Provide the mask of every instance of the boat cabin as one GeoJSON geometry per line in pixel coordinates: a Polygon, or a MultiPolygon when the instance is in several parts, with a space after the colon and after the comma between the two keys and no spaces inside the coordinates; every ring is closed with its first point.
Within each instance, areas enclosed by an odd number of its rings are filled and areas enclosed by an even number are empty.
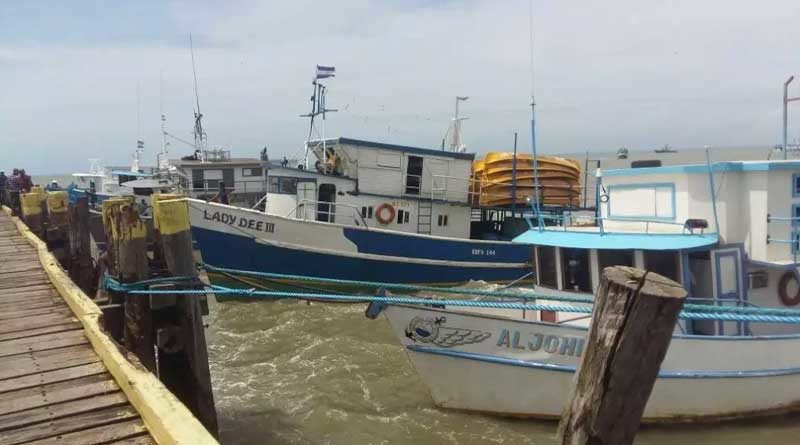
{"type": "Polygon", "coordinates": [[[298,166],[272,162],[268,164],[266,175],[269,189],[264,210],[273,214],[328,222],[458,238],[470,238],[469,176],[474,154],[461,153],[344,138],[310,141],[310,151],[319,159],[307,168],[302,164],[298,166]]]}
{"type": "MultiPolygon", "coordinates": [[[[687,302],[732,306],[792,307],[800,303],[800,289],[798,277],[798,251],[800,236],[800,161],[717,162],[711,167],[702,164],[597,171],[597,208],[594,214],[566,212],[557,216],[542,214],[527,232],[517,237],[514,241],[535,245],[537,283],[542,287],[558,291],[594,293],[598,287],[602,268],[614,265],[628,265],[656,272],[681,283],[689,293],[687,302]]],[[[792,325],[710,321],[680,321],[682,333],[717,335],[771,334],[797,331],[792,325]]]]}

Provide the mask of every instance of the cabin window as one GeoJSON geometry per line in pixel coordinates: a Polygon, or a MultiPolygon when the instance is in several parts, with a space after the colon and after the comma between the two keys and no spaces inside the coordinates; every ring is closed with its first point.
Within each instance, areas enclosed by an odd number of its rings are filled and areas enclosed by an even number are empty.
{"type": "Polygon", "coordinates": [[[404,210],[398,210],[397,213],[397,224],[404,224],[409,222],[409,212],[404,210]]]}
{"type": "Polygon", "coordinates": [[[448,224],[448,215],[438,215],[438,221],[437,219],[438,225],[439,226],[441,227],[449,225],[448,224]]]}
{"type": "Polygon", "coordinates": [[[580,249],[562,248],[562,274],[564,290],[588,292],[592,292],[589,249],[580,249]]]}
{"type": "Polygon", "coordinates": [[[423,158],[416,156],[408,156],[408,163],[406,173],[406,184],[405,193],[407,194],[420,195],[421,183],[423,168],[423,158]]]}
{"type": "Polygon", "coordinates": [[[362,206],[361,210],[361,214],[362,218],[366,219],[370,219],[373,218],[373,207],[371,206],[362,206]]]}
{"type": "Polygon", "coordinates": [[[792,179],[792,196],[795,197],[800,197],[800,174],[793,174],[792,179]]]}
{"type": "Polygon", "coordinates": [[[287,177],[271,176],[269,179],[269,193],[286,194],[297,194],[297,178],[287,177]]]}
{"type": "Polygon", "coordinates": [[[597,250],[598,264],[598,268],[601,275],[603,271],[606,267],[617,266],[634,266],[634,252],[629,250],[597,250]]]}
{"type": "Polygon", "coordinates": [[[263,171],[261,167],[256,167],[258,168],[243,168],[242,171],[242,175],[245,177],[261,177],[263,173],[263,171]]]}
{"type": "Polygon", "coordinates": [[[677,282],[681,282],[678,254],[676,251],[644,251],[644,266],[646,270],[654,272],[671,279],[677,282]]]}
{"type": "Polygon", "coordinates": [[[541,246],[537,247],[539,264],[539,284],[548,288],[556,289],[558,285],[557,282],[556,258],[555,247],[550,247],[541,246]]]}

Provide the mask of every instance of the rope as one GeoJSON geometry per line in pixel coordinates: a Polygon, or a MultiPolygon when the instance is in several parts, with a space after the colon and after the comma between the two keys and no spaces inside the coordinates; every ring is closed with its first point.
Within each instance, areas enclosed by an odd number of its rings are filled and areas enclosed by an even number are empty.
{"type": "MultiPolygon", "coordinates": [[[[204,268],[209,271],[233,275],[242,275],[275,279],[281,279],[342,285],[357,287],[380,288],[413,292],[422,291],[438,293],[521,299],[525,301],[538,299],[571,303],[580,303],[593,304],[594,298],[573,294],[550,295],[527,291],[489,290],[426,286],[405,284],[327,278],[241,270],[217,267],[206,263],[200,263],[200,267],[204,268]]],[[[684,303],[684,309],[694,312],[735,313],[742,314],[793,316],[800,317],[800,310],[793,309],[705,305],[684,303]]]]}

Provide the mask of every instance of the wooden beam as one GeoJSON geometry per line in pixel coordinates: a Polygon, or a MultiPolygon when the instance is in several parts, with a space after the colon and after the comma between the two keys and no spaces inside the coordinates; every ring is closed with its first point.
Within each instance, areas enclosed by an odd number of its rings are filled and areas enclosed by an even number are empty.
{"type": "Polygon", "coordinates": [[[629,267],[615,266],[605,268],[595,300],[587,346],[580,365],[571,401],[562,416],[558,432],[559,443],[563,445],[612,444],[618,445],[631,444],[639,427],[644,410],[672,337],[676,322],[687,292],[679,284],[660,275],[629,267]]]}

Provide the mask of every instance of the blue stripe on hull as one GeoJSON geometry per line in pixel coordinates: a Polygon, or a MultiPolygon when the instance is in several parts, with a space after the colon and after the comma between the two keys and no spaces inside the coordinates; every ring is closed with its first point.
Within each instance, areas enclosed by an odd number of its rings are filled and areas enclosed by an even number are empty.
{"type": "Polygon", "coordinates": [[[492,268],[445,266],[374,260],[305,251],[258,243],[247,237],[193,227],[192,232],[203,257],[203,261],[216,266],[245,270],[354,280],[377,281],[395,283],[430,283],[463,282],[471,280],[500,281],[511,281],[519,278],[530,270],[523,268],[492,268]]]}
{"type": "Polygon", "coordinates": [[[365,253],[412,258],[420,258],[455,261],[492,262],[512,262],[521,263],[530,262],[533,250],[532,246],[521,244],[476,242],[472,240],[459,240],[412,236],[405,234],[373,231],[344,227],[343,232],[345,237],[356,245],[359,253],[365,253]]]}

